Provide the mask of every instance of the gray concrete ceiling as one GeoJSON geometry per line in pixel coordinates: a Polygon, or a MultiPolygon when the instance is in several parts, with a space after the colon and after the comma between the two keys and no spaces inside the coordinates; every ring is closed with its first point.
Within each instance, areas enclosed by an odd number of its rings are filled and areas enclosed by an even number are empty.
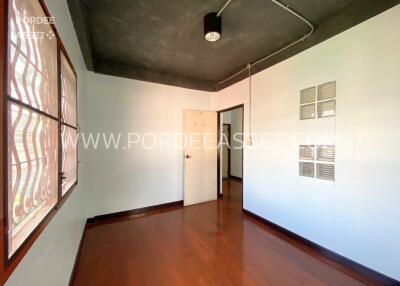
{"type": "MultiPolygon", "coordinates": [[[[100,73],[202,90],[213,91],[222,89],[246,77],[245,72],[222,84],[216,84],[248,64],[266,56],[307,33],[309,27],[286,11],[267,0],[233,0],[230,6],[223,12],[223,32],[221,40],[211,44],[203,39],[203,17],[207,12],[219,10],[227,0],[176,0],[172,1],[156,0],[68,0],[69,7],[88,69],[100,73]]],[[[302,51],[375,15],[399,3],[399,0],[285,0],[283,2],[312,22],[317,27],[316,31],[309,39],[255,67],[255,73],[302,51]]]]}

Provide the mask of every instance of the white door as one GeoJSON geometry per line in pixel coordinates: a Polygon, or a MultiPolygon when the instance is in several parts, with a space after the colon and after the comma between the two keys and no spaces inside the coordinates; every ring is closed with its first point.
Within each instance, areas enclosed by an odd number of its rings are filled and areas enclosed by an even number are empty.
{"type": "Polygon", "coordinates": [[[184,112],[184,132],[186,140],[184,152],[184,206],[215,200],[217,199],[217,112],[186,110],[184,112]]]}

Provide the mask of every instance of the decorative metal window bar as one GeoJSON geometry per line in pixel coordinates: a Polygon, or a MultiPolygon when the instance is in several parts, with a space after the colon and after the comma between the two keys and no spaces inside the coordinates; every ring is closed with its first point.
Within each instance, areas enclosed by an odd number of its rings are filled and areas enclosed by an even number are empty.
{"type": "MultiPolygon", "coordinates": [[[[7,187],[5,191],[6,206],[5,219],[5,237],[7,260],[12,260],[19,252],[31,235],[55,208],[61,200],[61,188],[66,190],[77,182],[77,162],[76,139],[77,134],[76,111],[76,75],[71,65],[67,71],[65,67],[59,68],[59,56],[63,48],[56,32],[49,23],[36,24],[28,19],[48,16],[39,0],[7,0],[8,4],[7,64],[6,98],[7,122],[7,160],[6,173],[7,187]],[[60,165],[70,177],[61,187],[60,183],[60,165]],[[70,145],[61,141],[68,137],[74,139],[70,145]],[[59,84],[65,86],[62,102],[59,84]],[[64,79],[65,84],[60,83],[60,78],[64,79]],[[69,124],[61,125],[65,119],[69,124]]],[[[66,62],[66,56],[62,55],[61,62],[66,62]]]]}

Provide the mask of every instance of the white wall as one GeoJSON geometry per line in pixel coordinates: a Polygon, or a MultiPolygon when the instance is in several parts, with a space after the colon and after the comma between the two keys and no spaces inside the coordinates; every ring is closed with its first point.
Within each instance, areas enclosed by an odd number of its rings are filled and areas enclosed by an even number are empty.
{"type": "MultiPolygon", "coordinates": [[[[70,196],[67,201],[47,226],[18,266],[6,283],[7,286],[36,285],[41,286],[68,285],[69,280],[75,259],[87,215],[85,211],[87,203],[88,188],[87,187],[87,165],[79,166],[79,185],[70,196]]],[[[59,33],[78,74],[78,105],[79,109],[78,114],[81,129],[85,130],[86,117],[86,70],[69,13],[66,0],[46,0],[47,7],[49,8],[50,12],[56,19],[56,26],[59,33]]],[[[79,154],[79,159],[85,163],[87,160],[86,153],[80,147],[79,154]]]]}
{"type": "MultiPolygon", "coordinates": [[[[400,167],[400,154],[397,149],[400,144],[398,132],[400,96],[400,58],[398,54],[400,43],[400,7],[398,6],[301,54],[256,75],[253,88],[253,132],[285,133],[289,137],[298,132],[320,129],[319,123],[307,125],[298,121],[298,92],[301,88],[331,80],[338,81],[337,117],[331,122],[337,147],[337,178],[335,183],[319,182],[298,178],[298,142],[271,142],[272,147],[264,150],[246,146],[244,168],[244,207],[249,210],[349,258],[400,280],[400,252],[398,219],[400,215],[399,201],[400,177],[396,175],[400,167]]],[[[80,167],[79,186],[44,231],[12,275],[6,285],[67,285],[82,232],[84,219],[89,216],[153,205],[182,199],[182,175],[183,159],[181,150],[105,150],[101,148],[88,154],[82,148],[79,153],[84,165],[80,167]],[[91,189],[95,190],[88,201],[86,195],[91,189]],[[89,207],[93,203],[89,215],[83,210],[89,207]]],[[[208,93],[88,73],[87,78],[88,103],[85,97],[85,69],[65,0],[46,0],[50,11],[56,17],[57,27],[78,72],[79,80],[79,119],[83,131],[118,132],[164,132],[168,134],[182,131],[182,112],[185,108],[208,110],[213,106],[217,110],[245,103],[245,131],[249,131],[249,116],[246,80],[214,95],[208,93]],[[86,122],[85,113],[90,115],[86,122]]]]}
{"type": "MultiPolygon", "coordinates": [[[[88,87],[90,123],[90,130],[94,133],[117,134],[122,132],[121,140],[122,146],[127,147],[127,134],[133,132],[143,134],[150,132],[169,135],[183,132],[183,109],[212,110],[212,93],[197,91],[163,85],[90,73],[88,73],[88,87]]],[[[92,198],[94,204],[93,215],[97,215],[127,210],[176,201],[183,200],[183,150],[165,146],[151,150],[146,149],[139,144],[125,150],[123,148],[107,150],[102,143],[97,150],[92,150],[90,167],[91,175],[91,188],[97,192],[92,198]]],[[[145,143],[150,146],[151,140],[149,136],[145,143]]]]}
{"type": "MultiPolygon", "coordinates": [[[[400,32],[400,5],[296,56],[255,75],[253,81],[252,127],[254,133],[267,133],[268,148],[255,148],[260,139],[255,137],[253,146],[246,146],[244,168],[244,208],[249,210],[298,234],[351,259],[394,278],[400,279],[400,228],[399,224],[400,178],[398,174],[400,167],[400,135],[399,131],[400,115],[399,111],[400,101],[400,32]],[[305,136],[295,136],[299,131],[308,134],[315,132],[328,135],[326,139],[319,139],[320,142],[336,141],[336,183],[298,177],[298,146],[305,136]],[[335,118],[315,120],[308,122],[299,122],[299,89],[332,80],[337,80],[337,114],[335,118]]],[[[247,89],[248,81],[243,81],[218,93],[214,99],[214,109],[218,110],[239,104],[245,103],[245,132],[249,130],[249,115],[247,89]]]]}

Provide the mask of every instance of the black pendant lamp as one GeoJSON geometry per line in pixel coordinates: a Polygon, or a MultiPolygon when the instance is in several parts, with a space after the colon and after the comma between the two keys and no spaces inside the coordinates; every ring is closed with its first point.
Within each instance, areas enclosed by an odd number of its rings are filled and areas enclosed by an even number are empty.
{"type": "Polygon", "coordinates": [[[204,36],[207,41],[213,42],[217,41],[221,38],[222,30],[222,19],[220,14],[219,17],[217,12],[211,12],[204,16],[204,36]]]}

